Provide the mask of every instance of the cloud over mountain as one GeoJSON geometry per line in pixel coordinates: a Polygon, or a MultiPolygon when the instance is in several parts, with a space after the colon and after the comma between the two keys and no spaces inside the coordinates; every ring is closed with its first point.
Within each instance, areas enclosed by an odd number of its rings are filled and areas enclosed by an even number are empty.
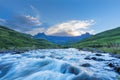
{"type": "Polygon", "coordinates": [[[52,26],[49,27],[45,29],[46,28],[42,27],[36,28],[30,31],[25,32],[32,35],[34,35],[38,33],[42,33],[43,32],[47,35],[62,36],[78,36],[82,34],[84,34],[88,32],[88,33],[92,33],[95,31],[89,28],[89,27],[94,24],[94,20],[70,20],[72,21],[65,22],[52,26]]]}
{"type": "Polygon", "coordinates": [[[84,21],[78,20],[74,20],[66,22],[59,24],[58,24],[54,26],[52,26],[45,31],[46,34],[48,35],[63,36],[78,36],[87,32],[92,33],[93,33],[93,30],[88,28],[90,27],[89,26],[93,25],[94,21],[95,20],[82,20],[84,21]]]}

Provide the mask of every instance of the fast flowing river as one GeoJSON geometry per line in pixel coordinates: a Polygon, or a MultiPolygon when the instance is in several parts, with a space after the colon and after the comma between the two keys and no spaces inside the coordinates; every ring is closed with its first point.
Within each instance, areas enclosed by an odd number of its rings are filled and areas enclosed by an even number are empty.
{"type": "Polygon", "coordinates": [[[8,53],[0,54],[0,80],[119,80],[120,78],[120,74],[116,72],[114,68],[112,63],[115,62],[116,62],[119,67],[120,59],[112,57],[112,56],[106,53],[93,53],[85,51],[80,51],[76,49],[72,48],[69,49],[44,49],[34,50],[22,53],[23,54],[18,54],[8,53]]]}

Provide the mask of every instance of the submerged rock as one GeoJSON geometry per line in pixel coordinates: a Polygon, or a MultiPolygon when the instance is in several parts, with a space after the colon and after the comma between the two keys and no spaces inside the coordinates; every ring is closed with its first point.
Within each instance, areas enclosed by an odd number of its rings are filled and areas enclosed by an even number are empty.
{"type": "Polygon", "coordinates": [[[120,59],[120,54],[111,54],[112,56],[120,59]]]}
{"type": "Polygon", "coordinates": [[[118,62],[109,62],[108,65],[109,67],[113,67],[114,70],[120,74],[120,63],[118,62]]]}
{"type": "Polygon", "coordinates": [[[97,54],[99,53],[95,54],[97,56],[104,56],[101,54],[97,54]]]}
{"type": "Polygon", "coordinates": [[[63,74],[68,73],[74,74],[77,75],[80,73],[80,69],[76,67],[66,63],[62,65],[61,66],[61,70],[60,70],[63,74]]]}
{"type": "Polygon", "coordinates": [[[90,67],[92,65],[88,63],[84,63],[86,64],[83,64],[80,66],[85,67],[90,67]]]}
{"type": "Polygon", "coordinates": [[[100,77],[96,75],[92,74],[88,74],[84,72],[82,72],[82,73],[74,77],[72,80],[111,80],[104,77],[105,76],[101,77],[100,77]]]}
{"type": "Polygon", "coordinates": [[[106,61],[104,59],[96,57],[92,57],[88,56],[88,57],[83,58],[89,60],[101,61],[106,61]]]}
{"type": "Polygon", "coordinates": [[[92,60],[88,57],[85,57],[84,59],[88,60],[92,60]]]}
{"type": "Polygon", "coordinates": [[[90,58],[97,61],[106,61],[104,59],[95,57],[90,58]]]}

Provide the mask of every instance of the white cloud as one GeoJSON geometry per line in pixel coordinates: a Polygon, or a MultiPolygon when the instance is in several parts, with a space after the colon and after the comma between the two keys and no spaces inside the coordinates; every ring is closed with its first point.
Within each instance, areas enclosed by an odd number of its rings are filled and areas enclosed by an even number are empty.
{"type": "Polygon", "coordinates": [[[13,18],[9,20],[1,19],[0,20],[0,25],[4,25],[9,27],[9,28],[22,32],[26,31],[30,31],[34,29],[35,28],[36,28],[40,27],[42,23],[40,19],[40,17],[38,11],[35,7],[31,5],[30,8],[32,9],[31,13],[32,11],[33,15],[28,15],[30,14],[26,15],[16,15],[13,17],[11,17],[13,18]]]}
{"type": "Polygon", "coordinates": [[[6,22],[6,20],[1,18],[0,17],[0,22],[6,22]]]}
{"type": "Polygon", "coordinates": [[[23,26],[30,26],[28,27],[33,26],[40,26],[41,24],[41,20],[40,22],[39,18],[28,15],[23,15],[21,16],[22,15],[15,17],[16,25],[23,26]]]}
{"type": "Polygon", "coordinates": [[[4,25],[6,22],[6,20],[1,18],[0,19],[0,25],[4,25]]]}
{"type": "Polygon", "coordinates": [[[32,5],[30,5],[30,7],[34,13],[35,13],[37,18],[40,18],[39,11],[32,5]]]}
{"type": "Polygon", "coordinates": [[[45,34],[49,35],[62,36],[78,36],[87,32],[92,33],[93,33],[94,30],[89,29],[89,26],[93,25],[94,21],[95,20],[82,20],[84,21],[77,20],[74,20],[66,22],[59,24],[58,24],[49,28],[45,31],[45,34]]]}
{"type": "Polygon", "coordinates": [[[35,28],[37,28],[41,26],[42,24],[42,22],[41,22],[38,10],[32,5],[30,5],[31,10],[32,9],[31,13],[33,14],[31,15],[27,14],[29,15],[21,15],[15,16],[13,20],[11,20],[10,19],[10,24],[11,22],[12,21],[12,26],[14,26],[18,29],[20,30],[18,31],[30,31],[34,29],[35,28]]]}
{"type": "Polygon", "coordinates": [[[22,32],[25,31],[30,31],[35,28],[39,28],[37,27],[41,26],[42,23],[38,17],[36,17],[28,15],[17,15],[19,16],[15,16],[12,20],[7,20],[0,18],[0,25],[3,25],[15,30],[22,32]]]}
{"type": "Polygon", "coordinates": [[[43,28],[36,28],[30,31],[26,31],[27,34],[36,35],[38,33],[42,33],[46,30],[43,28]]]}

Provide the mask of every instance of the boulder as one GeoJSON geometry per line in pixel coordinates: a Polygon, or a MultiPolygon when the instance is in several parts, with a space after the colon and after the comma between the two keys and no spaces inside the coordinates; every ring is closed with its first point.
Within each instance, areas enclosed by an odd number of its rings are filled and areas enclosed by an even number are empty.
{"type": "Polygon", "coordinates": [[[80,66],[85,67],[90,67],[92,65],[88,63],[85,63],[80,66]]]}

